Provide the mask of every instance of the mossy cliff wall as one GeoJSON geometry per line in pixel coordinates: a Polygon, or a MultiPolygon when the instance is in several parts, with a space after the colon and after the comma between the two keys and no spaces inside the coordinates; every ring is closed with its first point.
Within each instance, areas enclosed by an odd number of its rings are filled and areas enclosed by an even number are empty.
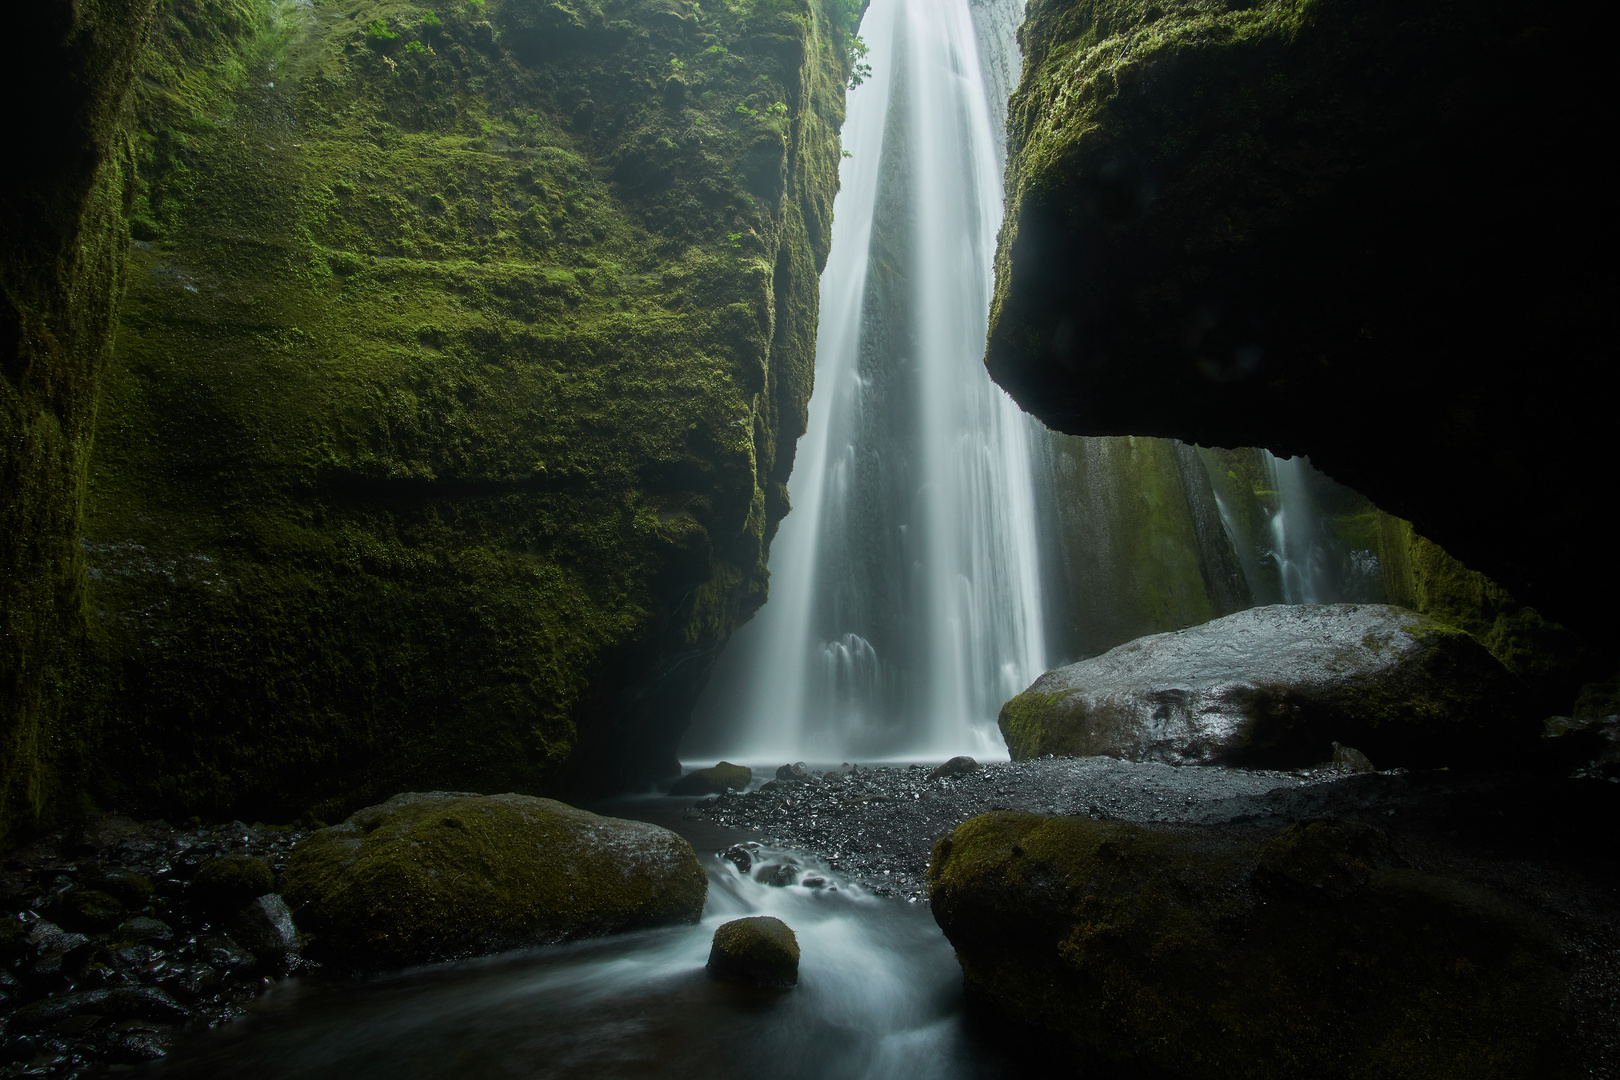
{"type": "Polygon", "coordinates": [[[1073,434],[1165,435],[1204,445],[1264,447],[1311,461],[1551,616],[1586,633],[1613,638],[1620,574],[1607,550],[1608,484],[1618,465],[1611,429],[1617,369],[1591,360],[1608,352],[1607,299],[1615,283],[1604,228],[1611,196],[1593,159],[1592,134],[1606,123],[1603,47],[1585,8],[1568,0],[1398,1],[1392,0],[1031,0],[1021,37],[1026,67],[1010,108],[1008,194],[987,362],[994,377],[1048,425],[1073,434]]]}
{"type": "Polygon", "coordinates": [[[31,0],[8,9],[0,42],[0,84],[13,108],[7,124],[7,165],[0,172],[0,844],[16,831],[45,824],[69,802],[87,738],[81,656],[91,644],[78,533],[99,380],[116,316],[133,188],[132,148],[125,127],[129,90],[153,0],[31,0]]]}
{"type": "Polygon", "coordinates": [[[1056,655],[1072,659],[1096,655],[1138,637],[1197,624],[1250,606],[1250,595],[1238,557],[1224,530],[1208,477],[1193,448],[1168,440],[1142,437],[1087,438],[1053,435],[1048,445],[1054,500],[1041,509],[1049,591],[1063,590],[1061,602],[1048,604],[1058,622],[1049,629],[1048,640],[1056,655]]]}
{"type": "Polygon", "coordinates": [[[565,5],[509,0],[421,7],[399,3],[172,0],[160,10],[142,65],[131,282],[97,424],[84,531],[107,702],[98,789],[197,812],[329,815],[408,785],[535,790],[637,783],[671,770],[678,730],[717,650],[765,596],[765,559],[810,393],[817,292],[835,190],[851,11],[794,0],[700,6],[678,0],[565,5]]]}

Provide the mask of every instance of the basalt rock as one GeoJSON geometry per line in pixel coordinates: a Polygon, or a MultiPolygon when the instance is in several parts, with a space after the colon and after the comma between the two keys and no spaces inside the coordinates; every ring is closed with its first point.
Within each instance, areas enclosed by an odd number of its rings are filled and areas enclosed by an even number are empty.
{"type": "Polygon", "coordinates": [[[375,968],[493,952],[501,949],[699,920],[708,880],[688,842],[654,825],[594,815],[555,801],[513,794],[491,796],[438,792],[401,794],[380,805],[361,810],[340,825],[316,831],[293,849],[283,881],[284,893],[312,956],[353,968],[375,968]]]}
{"type": "Polygon", "coordinates": [[[972,818],[936,844],[929,870],[932,911],[957,952],[971,996],[1003,1017],[1050,1034],[1069,1046],[1058,1074],[1079,1073],[1076,1061],[1119,1068],[1126,1075],[1174,1076],[1197,1080],[1394,1076],[1526,1078],[1562,1074],[1555,1015],[1564,989],[1557,938],[1535,916],[1495,893],[1457,879],[1405,867],[1379,831],[1363,824],[1331,820],[1303,823],[1269,839],[1101,822],[1088,818],[1001,812],[972,818]]]}
{"type": "Polygon", "coordinates": [[[1531,726],[1519,724],[1513,706],[1515,686],[1502,665],[1469,636],[1402,609],[1379,605],[1275,606],[1243,611],[1190,629],[1142,638],[1097,657],[1047,673],[1003,707],[998,723],[1014,758],[1105,755],[1132,760],[1298,768],[1320,762],[1340,739],[1388,767],[1513,761],[1536,743],[1531,726]]]}
{"type": "Polygon", "coordinates": [[[684,776],[671,787],[668,793],[673,796],[695,796],[721,794],[731,790],[745,790],[751,780],[752,774],[749,768],[722,761],[715,766],[694,771],[684,776]]]}
{"type": "Polygon", "coordinates": [[[757,916],[727,922],[716,930],[707,967],[717,977],[739,978],[770,988],[788,988],[797,984],[800,950],[794,932],[779,919],[767,916],[757,916]]]}
{"type": "Polygon", "coordinates": [[[1620,579],[1610,548],[1610,500],[1594,496],[1618,470],[1612,428],[1618,369],[1588,360],[1608,348],[1614,267],[1595,256],[1613,194],[1591,162],[1589,133],[1607,122],[1604,42],[1576,0],[1486,0],[1258,2],[1031,0],[1022,32],[1023,78],[1009,106],[1007,207],[986,365],[1018,402],[1051,427],[1076,435],[1160,435],[1211,446],[1262,446],[1309,459],[1552,618],[1612,643],[1620,579]],[[1534,491],[1537,507],[1560,507],[1558,527],[1503,500],[1508,491],[1534,491]]]}

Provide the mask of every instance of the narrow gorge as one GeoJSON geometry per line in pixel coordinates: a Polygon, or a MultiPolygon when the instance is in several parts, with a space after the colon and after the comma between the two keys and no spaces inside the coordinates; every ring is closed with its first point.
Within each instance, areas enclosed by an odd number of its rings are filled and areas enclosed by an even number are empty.
{"type": "Polygon", "coordinates": [[[1595,36],[1568,3],[1174,0],[41,0],[13,14],[0,68],[17,110],[0,211],[0,1077],[312,1077],[1007,1077],[1609,1077],[1619,1075],[1620,666],[1607,521],[1615,376],[1603,353],[1605,204],[1589,144],[1608,112],[1595,36]]]}

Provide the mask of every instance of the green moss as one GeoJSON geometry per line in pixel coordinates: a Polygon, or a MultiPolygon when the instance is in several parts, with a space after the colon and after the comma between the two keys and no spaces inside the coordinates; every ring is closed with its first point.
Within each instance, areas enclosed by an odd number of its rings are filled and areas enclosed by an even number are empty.
{"type": "Polygon", "coordinates": [[[733,920],[721,925],[714,934],[708,967],[715,975],[744,978],[763,985],[786,988],[796,984],[800,957],[800,949],[794,932],[779,919],[766,915],[733,920]]]}
{"type": "Polygon", "coordinates": [[[1410,522],[1381,512],[1378,523],[1378,551],[1383,570],[1385,591],[1391,600],[1472,635],[1524,683],[1531,698],[1543,711],[1565,712],[1594,661],[1583,642],[1567,629],[1542,617],[1536,609],[1521,604],[1488,577],[1463,565],[1438,545],[1415,532],[1410,522]]]}
{"type": "Polygon", "coordinates": [[[275,891],[275,875],[269,864],[262,859],[245,856],[228,856],[207,861],[199,868],[192,882],[192,890],[199,902],[219,913],[230,914],[258,897],[275,891]]]}
{"type": "Polygon", "coordinates": [[[133,158],[126,124],[135,57],[145,36],[152,0],[41,0],[8,13],[0,66],[17,84],[11,97],[28,101],[8,127],[8,158],[28,165],[9,176],[0,216],[0,528],[0,847],[31,830],[55,823],[78,807],[79,775],[94,739],[93,687],[83,660],[96,649],[96,630],[87,620],[80,529],[98,388],[123,288],[123,263],[133,191],[133,158]]]}
{"type": "Polygon", "coordinates": [[[1010,1018],[1068,1039],[1082,1059],[1139,1072],[1196,1078],[1247,1077],[1531,1076],[1544,1067],[1563,979],[1549,932],[1499,897],[1460,882],[1394,865],[1381,837],[1364,826],[1313,822],[1264,845],[1259,840],[1027,814],[997,813],[970,819],[937,844],[928,872],[933,911],[957,951],[969,986],[1010,1018]]]}
{"type": "Polygon", "coordinates": [[[1016,696],[1004,704],[998,715],[998,725],[1013,760],[1031,760],[1048,753],[1063,754],[1065,749],[1047,744],[1054,742],[1048,725],[1052,712],[1065,696],[1061,693],[1051,693],[1030,689],[1016,696]]]}
{"type": "Polygon", "coordinates": [[[313,833],[293,849],[282,887],[300,928],[311,935],[310,952],[349,966],[381,966],[495,951],[506,947],[699,920],[708,881],[688,842],[654,826],[599,817],[550,800],[513,795],[483,797],[440,794],[402,796],[354,814],[345,824],[313,833]]]}
{"type": "Polygon", "coordinates": [[[517,1],[439,11],[434,23],[407,5],[324,2],[303,10],[199,2],[166,7],[143,72],[141,209],[163,240],[140,246],[100,421],[87,538],[117,701],[111,744],[139,794],[158,807],[290,818],[313,805],[326,815],[419,783],[488,789],[633,782],[673,770],[673,746],[709,662],[765,595],[765,556],[811,388],[818,271],[826,256],[846,67],[842,17],[817,3],[745,4],[671,14],[654,2],[568,14],[578,49],[550,53],[537,6],[517,1]],[[703,93],[671,106],[661,89],[672,55],[703,93]],[[373,20],[399,35],[401,50],[383,56],[367,40],[373,20]]]}

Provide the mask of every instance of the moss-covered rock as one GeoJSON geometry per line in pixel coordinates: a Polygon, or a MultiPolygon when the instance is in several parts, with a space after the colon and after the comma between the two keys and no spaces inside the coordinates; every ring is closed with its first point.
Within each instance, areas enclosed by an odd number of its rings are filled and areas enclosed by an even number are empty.
{"type": "Polygon", "coordinates": [[[163,7],[140,71],[133,281],[101,407],[85,542],[107,646],[112,780],[167,812],[330,818],[411,785],[574,789],[637,784],[674,772],[676,739],[715,654],[766,595],[765,560],[810,394],[818,293],[837,178],[850,11],[819,0],[698,5],[647,0],[566,8],[525,0],[453,3],[429,13],[412,4],[328,0],[283,7],[259,0],[178,0],[163,7]]]}
{"type": "Polygon", "coordinates": [[[680,778],[669,790],[671,796],[690,796],[720,794],[733,790],[746,790],[751,780],[752,774],[750,768],[722,761],[715,766],[696,770],[680,778]]]}
{"type": "Polygon", "coordinates": [[[780,919],[767,916],[756,916],[731,921],[719,926],[714,935],[707,967],[717,977],[744,979],[765,987],[788,988],[797,985],[800,952],[795,933],[780,919]]]}
{"type": "Polygon", "coordinates": [[[200,866],[192,882],[192,895],[205,907],[219,914],[230,914],[259,897],[275,891],[275,875],[269,864],[263,859],[248,856],[227,856],[208,861],[200,866]]]}
{"type": "Polygon", "coordinates": [[[647,824],[603,817],[550,800],[512,794],[489,796],[439,792],[402,794],[356,813],[342,824],[314,832],[292,850],[282,889],[312,955],[349,967],[374,968],[492,952],[513,947],[699,920],[705,900],[708,880],[689,843],[669,831],[647,824]]]}
{"type": "Polygon", "coordinates": [[[1307,454],[1315,466],[1370,498],[1553,619],[1612,640],[1620,585],[1606,546],[1608,480],[1618,469],[1610,430],[1619,375],[1588,360],[1611,335],[1603,299],[1609,278],[1568,246],[1613,200],[1588,163],[1588,135],[1606,115],[1602,41],[1575,0],[1312,0],[1031,0],[1020,38],[1026,63],[1009,114],[1008,210],[1002,235],[987,365],[1013,397],[1052,427],[1077,435],[1150,434],[1217,446],[1266,446],[1282,455],[1307,454]],[[1518,508],[1509,492],[1535,492],[1535,509],[1518,508]]]}
{"type": "Polygon", "coordinates": [[[932,911],[958,954],[970,992],[1006,1017],[1071,1043],[1068,1071],[1105,1064],[1139,1075],[1214,1078],[1527,1077],[1560,1074],[1554,1019],[1564,986],[1555,937],[1535,917],[1496,894],[1458,880],[1400,866],[1377,830],[1349,822],[1306,823],[1268,841],[1004,811],[970,819],[936,844],[929,870],[932,911]]]}
{"type": "Polygon", "coordinates": [[[1532,725],[1520,723],[1518,688],[1504,667],[1468,635],[1396,607],[1377,605],[1275,605],[1237,613],[1187,630],[1142,638],[1095,658],[1049,672],[1001,709],[999,726],[1015,761],[1053,754],[1068,756],[1104,755],[1177,764],[1230,764],[1279,767],[1307,766],[1327,758],[1337,740],[1353,745],[1385,767],[1514,761],[1536,742],[1532,725]]]}

